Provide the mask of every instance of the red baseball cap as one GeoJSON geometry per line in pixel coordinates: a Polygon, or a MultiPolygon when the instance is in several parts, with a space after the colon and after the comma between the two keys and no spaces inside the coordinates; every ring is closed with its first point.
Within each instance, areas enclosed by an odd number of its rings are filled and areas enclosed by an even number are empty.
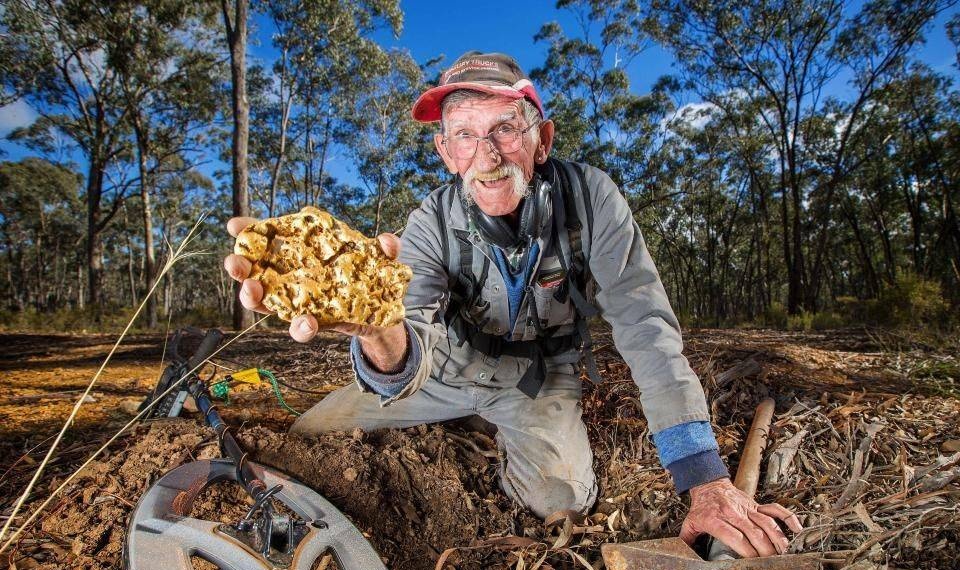
{"type": "Polygon", "coordinates": [[[515,99],[527,98],[536,105],[542,116],[544,113],[541,101],[531,81],[512,57],[499,53],[484,54],[478,51],[470,51],[459,57],[452,66],[441,74],[439,85],[428,90],[421,95],[413,106],[412,113],[414,119],[421,122],[435,122],[441,120],[441,104],[444,97],[452,91],[464,89],[499,95],[515,99]]]}

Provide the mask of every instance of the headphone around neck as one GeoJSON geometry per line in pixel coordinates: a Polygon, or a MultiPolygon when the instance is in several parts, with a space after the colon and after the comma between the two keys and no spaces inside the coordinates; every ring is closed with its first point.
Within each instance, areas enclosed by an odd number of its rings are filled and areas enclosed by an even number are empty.
{"type": "MultiPolygon", "coordinates": [[[[537,165],[534,175],[530,183],[532,192],[521,202],[518,228],[514,229],[504,216],[492,216],[483,212],[475,203],[471,203],[467,209],[470,218],[484,240],[505,250],[509,250],[521,245],[528,247],[541,236],[547,228],[550,213],[552,209],[552,193],[554,185],[548,179],[556,181],[553,163],[549,160],[543,165],[537,165]]],[[[462,179],[460,185],[462,190],[462,179]]]]}

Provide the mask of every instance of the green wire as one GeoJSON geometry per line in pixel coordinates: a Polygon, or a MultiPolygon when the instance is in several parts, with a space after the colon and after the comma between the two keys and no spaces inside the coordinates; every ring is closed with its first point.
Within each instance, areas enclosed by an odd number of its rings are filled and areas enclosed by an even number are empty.
{"type": "Polygon", "coordinates": [[[229,383],[226,381],[221,381],[210,385],[211,395],[215,397],[223,400],[225,404],[229,405],[229,383]]]}
{"type": "MultiPolygon", "coordinates": [[[[263,369],[257,369],[258,374],[265,377],[270,381],[274,393],[280,405],[288,412],[299,417],[301,413],[295,410],[288,405],[283,398],[277,381],[274,375],[270,371],[263,369]]],[[[229,404],[229,381],[222,381],[210,385],[211,394],[216,397],[223,400],[225,404],[229,404]]]]}
{"type": "Polygon", "coordinates": [[[273,388],[274,393],[280,405],[290,413],[296,416],[300,416],[302,414],[287,405],[282,396],[279,386],[275,377],[270,371],[263,369],[258,369],[258,373],[267,378],[270,382],[273,388]]]}

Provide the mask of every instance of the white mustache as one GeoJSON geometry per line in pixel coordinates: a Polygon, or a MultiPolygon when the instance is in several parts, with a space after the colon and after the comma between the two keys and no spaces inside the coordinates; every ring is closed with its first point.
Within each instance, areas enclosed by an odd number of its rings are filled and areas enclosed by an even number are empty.
{"type": "Polygon", "coordinates": [[[526,180],[524,180],[523,173],[518,165],[511,163],[503,163],[494,170],[485,172],[479,172],[472,168],[466,173],[463,178],[464,197],[469,205],[475,203],[475,194],[477,190],[474,184],[475,181],[487,182],[504,178],[511,178],[513,182],[513,190],[515,194],[521,198],[527,197],[530,193],[526,180]]]}
{"type": "Polygon", "coordinates": [[[490,181],[514,175],[510,168],[506,168],[501,166],[490,172],[478,172],[474,174],[474,178],[481,181],[490,181]]]}

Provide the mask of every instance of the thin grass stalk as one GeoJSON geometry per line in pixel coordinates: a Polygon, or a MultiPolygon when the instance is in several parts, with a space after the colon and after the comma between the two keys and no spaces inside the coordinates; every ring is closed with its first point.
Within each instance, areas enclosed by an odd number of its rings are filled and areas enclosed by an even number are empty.
{"type": "MultiPolygon", "coordinates": [[[[0,553],[4,552],[18,537],[39,515],[83,470],[118,438],[167,395],[180,385],[184,380],[196,371],[203,367],[207,359],[186,373],[152,401],[141,411],[129,421],[98,449],[63,482],[59,485],[43,503],[26,519],[0,548],[0,553]]],[[[271,316],[265,315],[254,323],[220,346],[210,357],[211,358],[271,316]]],[[[8,520],[8,524],[13,519],[14,512],[8,520]]]]}
{"type": "MultiPolygon", "coordinates": [[[[36,483],[40,478],[45,468],[60,442],[74,420],[82,404],[89,394],[127,333],[141,313],[149,299],[154,293],[162,278],[179,260],[196,254],[183,251],[195,237],[195,234],[206,216],[205,214],[200,217],[177,249],[170,257],[158,275],[149,291],[129,321],[104,361],[84,391],[76,402],[71,412],[44,458],[38,467],[36,472],[17,501],[10,515],[0,531],[0,541],[5,538],[10,527],[36,483]]],[[[19,533],[19,531],[0,548],[2,553],[6,548],[19,533]]]]}

